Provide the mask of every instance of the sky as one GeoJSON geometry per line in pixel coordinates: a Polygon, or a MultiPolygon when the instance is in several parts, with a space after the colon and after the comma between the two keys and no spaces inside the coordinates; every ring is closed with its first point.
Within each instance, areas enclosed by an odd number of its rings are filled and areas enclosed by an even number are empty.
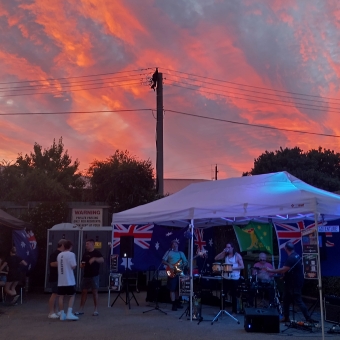
{"type": "Polygon", "coordinates": [[[163,78],[164,134],[164,178],[213,179],[216,164],[219,179],[241,176],[243,172],[250,171],[256,158],[266,151],[299,146],[304,152],[320,147],[340,152],[340,81],[340,3],[336,0],[256,0],[178,0],[174,1],[156,0],[57,0],[1,0],[0,5],[0,161],[14,162],[19,153],[28,154],[33,151],[34,142],[47,149],[61,137],[73,161],[79,159],[81,171],[85,171],[94,160],[105,160],[117,150],[127,150],[140,161],[150,159],[156,167],[156,93],[150,87],[149,81],[157,66],[163,78]]]}

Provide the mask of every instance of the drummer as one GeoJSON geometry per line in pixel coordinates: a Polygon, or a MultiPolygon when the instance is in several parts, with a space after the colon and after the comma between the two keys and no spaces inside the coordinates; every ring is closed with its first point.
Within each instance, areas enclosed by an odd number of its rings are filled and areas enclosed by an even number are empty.
{"type": "Polygon", "coordinates": [[[232,300],[232,313],[237,313],[237,289],[240,277],[240,273],[241,269],[244,269],[244,265],[243,260],[240,254],[236,252],[234,246],[232,242],[228,242],[225,248],[222,252],[215,256],[215,260],[224,260],[226,265],[227,264],[232,266],[226,266],[232,269],[230,273],[224,273],[224,278],[225,278],[223,286],[225,293],[229,292],[232,300]]]}
{"type": "Polygon", "coordinates": [[[274,274],[267,271],[266,268],[273,269],[272,263],[267,262],[267,257],[265,253],[261,252],[259,255],[259,262],[255,263],[252,269],[252,282],[256,281],[258,283],[254,286],[253,284],[250,294],[249,299],[249,305],[252,307],[256,291],[257,290],[263,290],[267,292],[267,296],[269,300],[269,304],[273,304],[275,295],[274,288],[274,274]]]}

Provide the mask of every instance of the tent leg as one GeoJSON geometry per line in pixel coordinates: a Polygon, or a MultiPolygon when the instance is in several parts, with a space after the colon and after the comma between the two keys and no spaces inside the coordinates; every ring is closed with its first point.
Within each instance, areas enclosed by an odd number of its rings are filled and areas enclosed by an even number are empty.
{"type": "MultiPolygon", "coordinates": [[[[322,285],[321,268],[320,251],[319,247],[319,243],[317,248],[318,250],[318,264],[317,268],[318,278],[318,288],[319,292],[320,308],[321,321],[322,335],[322,340],[325,340],[324,327],[324,314],[322,300],[322,285]]],[[[319,242],[319,238],[318,225],[318,215],[315,211],[314,217],[315,221],[316,232],[317,238],[317,242],[319,242]]]]}

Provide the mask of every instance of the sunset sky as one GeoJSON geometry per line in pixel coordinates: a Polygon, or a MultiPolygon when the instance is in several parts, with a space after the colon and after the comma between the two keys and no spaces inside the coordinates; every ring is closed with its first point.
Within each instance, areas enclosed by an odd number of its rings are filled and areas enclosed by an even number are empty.
{"type": "Polygon", "coordinates": [[[238,177],[245,171],[251,170],[255,158],[267,150],[274,151],[280,148],[299,146],[304,151],[320,147],[340,152],[340,4],[338,0],[218,0],[67,0],[1,0],[0,6],[0,161],[14,161],[18,154],[32,152],[35,141],[47,149],[62,136],[70,157],[80,160],[80,170],[85,170],[93,160],[104,160],[117,150],[127,150],[141,160],[150,159],[155,167],[156,95],[147,82],[157,67],[164,77],[164,177],[212,179],[215,164],[219,169],[218,178],[238,177]]]}

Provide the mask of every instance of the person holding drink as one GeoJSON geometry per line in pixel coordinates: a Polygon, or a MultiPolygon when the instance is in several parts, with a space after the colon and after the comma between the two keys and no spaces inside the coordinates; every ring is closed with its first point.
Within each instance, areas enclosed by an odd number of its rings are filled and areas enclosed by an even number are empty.
{"type": "Polygon", "coordinates": [[[84,308],[87,298],[88,291],[92,290],[94,305],[94,309],[93,316],[98,316],[98,298],[99,278],[99,274],[100,264],[104,263],[104,259],[100,251],[95,248],[95,241],[92,239],[88,239],[85,246],[86,250],[82,257],[81,263],[80,267],[84,270],[83,278],[81,284],[81,289],[82,289],[80,306],[79,311],[74,314],[79,315],[84,315],[84,308]]]}

